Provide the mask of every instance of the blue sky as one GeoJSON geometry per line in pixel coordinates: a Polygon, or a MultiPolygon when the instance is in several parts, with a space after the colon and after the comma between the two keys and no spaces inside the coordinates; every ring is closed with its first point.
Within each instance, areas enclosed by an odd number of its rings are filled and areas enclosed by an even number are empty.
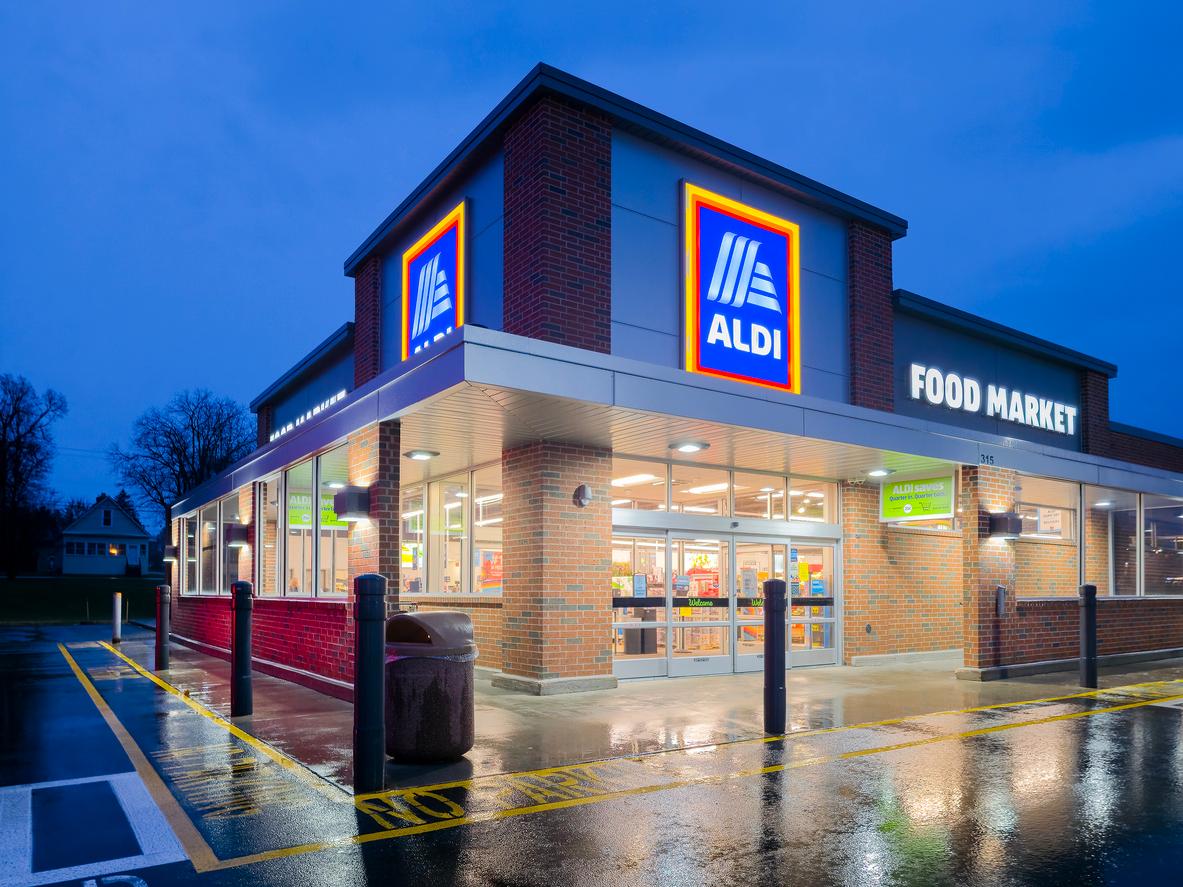
{"type": "Polygon", "coordinates": [[[547,61],[909,219],[911,233],[896,245],[895,284],[1119,364],[1112,390],[1112,418],[1183,437],[1178,387],[1183,320],[1177,256],[1183,221],[1183,71],[1175,43],[1183,28],[1183,8],[1175,4],[781,4],[725,7],[599,2],[591,14],[570,4],[219,4],[38,2],[0,6],[0,171],[4,200],[0,234],[0,368],[63,391],[70,403],[53,480],[63,495],[91,496],[116,487],[102,452],[124,440],[136,415],[185,387],[205,386],[246,402],[352,313],[352,289],[341,263],[369,232],[537,61],[547,61]]]}

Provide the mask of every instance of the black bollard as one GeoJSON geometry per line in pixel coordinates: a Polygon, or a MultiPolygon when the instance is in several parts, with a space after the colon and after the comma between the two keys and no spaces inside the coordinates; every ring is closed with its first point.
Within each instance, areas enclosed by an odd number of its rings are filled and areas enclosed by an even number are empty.
{"type": "Polygon", "coordinates": [[[253,585],[246,581],[238,581],[231,584],[232,603],[231,662],[232,666],[231,683],[231,717],[253,714],[253,697],[251,663],[252,659],[251,641],[252,631],[253,585]]]}
{"type": "Polygon", "coordinates": [[[785,581],[773,579],[764,581],[764,728],[767,735],[783,735],[786,727],[787,692],[786,685],[786,614],[787,606],[785,581]]]}
{"type": "Polygon", "coordinates": [[[1080,627],[1079,681],[1081,686],[1094,689],[1098,687],[1097,650],[1097,617],[1096,586],[1086,584],[1079,587],[1080,627]]]}
{"type": "Polygon", "coordinates": [[[354,579],[355,642],[354,719],[353,737],[354,747],[354,794],[379,791],[384,787],[385,759],[385,659],[386,579],[379,574],[361,574],[354,579]]]}
{"type": "Polygon", "coordinates": [[[168,584],[156,586],[157,597],[156,605],[155,671],[168,670],[170,666],[169,655],[170,613],[171,603],[171,590],[168,584]]]}

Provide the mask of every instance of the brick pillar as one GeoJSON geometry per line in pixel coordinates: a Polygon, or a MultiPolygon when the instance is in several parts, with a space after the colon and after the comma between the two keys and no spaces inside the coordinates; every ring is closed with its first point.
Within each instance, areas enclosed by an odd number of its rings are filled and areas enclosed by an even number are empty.
{"type": "Polygon", "coordinates": [[[861,221],[852,221],[847,228],[851,404],[887,411],[893,411],[894,347],[892,293],[893,287],[892,262],[892,242],[890,233],[861,221]]]}
{"type": "Polygon", "coordinates": [[[1104,374],[1090,370],[1081,370],[1081,397],[1079,422],[1082,448],[1084,452],[1102,456],[1116,456],[1109,424],[1109,378],[1104,374]]]}
{"type": "MultiPolygon", "coordinates": [[[[896,567],[890,563],[884,542],[882,525],[879,521],[879,486],[867,483],[847,483],[842,485],[843,567],[843,596],[844,662],[849,665],[852,656],[897,652],[897,630],[888,610],[897,605],[885,591],[896,585],[896,567]]],[[[914,612],[909,612],[909,618],[918,618],[914,612]]]]}
{"type": "Polygon", "coordinates": [[[611,351],[611,122],[600,114],[558,97],[544,97],[529,107],[511,124],[504,138],[504,328],[507,332],[604,353],[611,351]]]}
{"type": "Polygon", "coordinates": [[[350,601],[349,614],[350,631],[352,624],[352,578],[363,573],[377,573],[387,577],[388,613],[397,612],[399,596],[399,528],[400,425],[397,420],[379,422],[349,436],[350,485],[370,488],[370,520],[353,523],[349,538],[350,601]]]}
{"type": "Polygon", "coordinates": [[[962,466],[960,476],[959,506],[962,520],[964,651],[964,669],[957,674],[962,677],[975,677],[973,670],[993,667],[1003,663],[1003,624],[997,615],[996,586],[1004,585],[1008,588],[1007,617],[1014,614],[1015,563],[1014,542],[989,537],[989,514],[1014,510],[1016,477],[1014,471],[987,467],[962,466]]]}
{"type": "Polygon", "coordinates": [[[611,454],[608,450],[574,445],[538,442],[503,452],[502,473],[504,508],[503,674],[493,681],[498,686],[540,695],[613,687],[611,642],[611,454]],[[573,493],[582,482],[591,486],[593,501],[582,509],[573,503],[573,493]]]}
{"type": "Polygon", "coordinates": [[[354,387],[358,388],[379,374],[381,367],[381,258],[372,254],[357,268],[354,280],[355,288],[354,343],[354,387]]]}
{"type": "Polygon", "coordinates": [[[273,429],[273,423],[274,411],[272,405],[267,404],[260,407],[256,415],[257,423],[257,446],[261,447],[268,443],[273,429]]]}
{"type": "Polygon", "coordinates": [[[238,492],[240,521],[250,528],[249,533],[250,544],[246,547],[239,549],[239,578],[256,584],[256,577],[254,573],[255,558],[258,542],[254,535],[255,513],[255,483],[250,483],[243,486],[238,492]]]}

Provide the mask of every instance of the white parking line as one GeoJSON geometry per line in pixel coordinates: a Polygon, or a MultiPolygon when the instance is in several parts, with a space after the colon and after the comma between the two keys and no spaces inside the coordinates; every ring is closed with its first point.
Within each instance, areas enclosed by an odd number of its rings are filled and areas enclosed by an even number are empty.
{"type": "Polygon", "coordinates": [[[31,887],[60,881],[89,878],[185,860],[187,855],[136,772],[123,773],[0,788],[0,887],[31,887]],[[37,872],[32,871],[35,835],[32,820],[32,794],[34,790],[95,782],[108,782],[126,815],[141,850],[141,854],[82,865],[37,872]]]}

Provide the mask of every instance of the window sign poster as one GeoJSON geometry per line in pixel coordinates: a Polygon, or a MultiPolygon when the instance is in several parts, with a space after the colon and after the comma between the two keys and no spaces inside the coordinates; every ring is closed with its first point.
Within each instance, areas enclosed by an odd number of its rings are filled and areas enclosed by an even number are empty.
{"type": "Polygon", "coordinates": [[[684,189],[684,323],[685,370],[800,393],[799,268],[799,227],[794,223],[685,182],[684,189]]]}
{"type": "MultiPolygon", "coordinates": [[[[312,525],[311,504],[311,494],[305,493],[288,493],[288,529],[311,529],[312,525]]],[[[334,508],[333,495],[328,493],[322,493],[320,497],[320,504],[321,512],[320,519],[322,528],[347,528],[349,523],[338,520],[334,508]]]]}
{"type": "Polygon", "coordinates": [[[880,522],[911,520],[945,519],[954,517],[954,481],[952,475],[884,481],[880,488],[880,522]]]}
{"type": "Polygon", "coordinates": [[[492,549],[480,549],[479,554],[478,572],[479,590],[483,593],[501,593],[503,589],[502,551],[492,549]]]}
{"type": "Polygon", "coordinates": [[[816,597],[820,596],[822,597],[826,596],[825,582],[823,579],[815,578],[810,581],[810,595],[816,597]]]}
{"type": "Polygon", "coordinates": [[[758,579],[757,570],[754,568],[743,568],[741,572],[741,584],[742,596],[751,598],[759,595],[758,579]]]}
{"type": "Polygon", "coordinates": [[[1040,507],[1038,510],[1038,532],[1042,535],[1053,535],[1057,536],[1061,535],[1063,530],[1062,519],[1062,511],[1058,508],[1052,508],[1040,507]]]}
{"type": "Polygon", "coordinates": [[[647,575],[642,573],[635,573],[632,578],[633,594],[634,597],[647,597],[647,575]]]}
{"type": "Polygon", "coordinates": [[[675,592],[685,593],[689,592],[691,585],[691,581],[689,575],[679,575],[674,578],[673,588],[675,592]]]}

